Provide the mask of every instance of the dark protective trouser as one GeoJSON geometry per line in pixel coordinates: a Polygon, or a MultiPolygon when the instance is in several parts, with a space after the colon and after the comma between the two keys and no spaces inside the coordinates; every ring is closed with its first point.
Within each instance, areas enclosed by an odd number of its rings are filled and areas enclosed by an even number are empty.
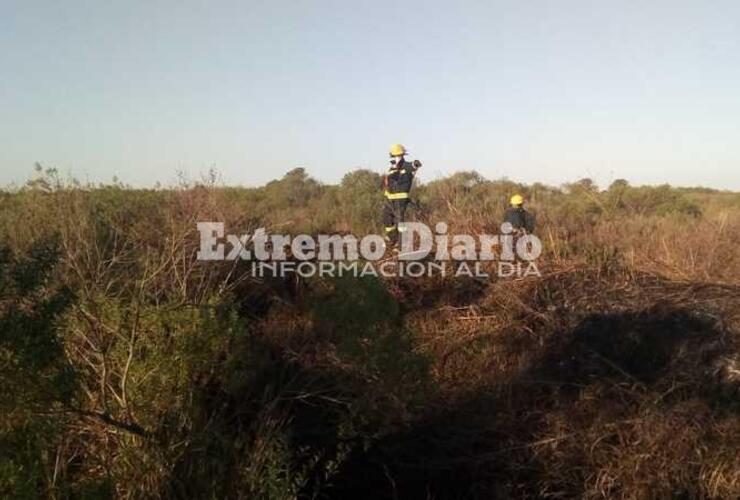
{"type": "Polygon", "coordinates": [[[383,211],[383,223],[386,235],[391,242],[396,243],[398,239],[398,235],[399,231],[403,231],[403,227],[399,229],[399,225],[404,221],[405,212],[409,202],[409,199],[390,200],[386,199],[383,211]]]}

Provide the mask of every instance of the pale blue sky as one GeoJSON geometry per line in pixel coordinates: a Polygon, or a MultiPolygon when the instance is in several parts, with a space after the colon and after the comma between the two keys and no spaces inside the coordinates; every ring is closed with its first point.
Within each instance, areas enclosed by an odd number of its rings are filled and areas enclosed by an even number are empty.
{"type": "Polygon", "coordinates": [[[740,189],[740,3],[736,1],[460,1],[456,2],[322,1],[133,1],[107,2],[0,0],[0,184],[21,183],[30,176],[35,160],[92,181],[109,181],[114,175],[137,186],[173,181],[179,169],[194,177],[214,165],[230,184],[258,185],[301,165],[322,181],[335,182],[351,167],[385,168],[388,144],[403,141],[424,164],[423,181],[461,169],[475,169],[487,177],[556,184],[589,176],[603,184],[620,177],[636,183],[667,183],[740,189]]]}

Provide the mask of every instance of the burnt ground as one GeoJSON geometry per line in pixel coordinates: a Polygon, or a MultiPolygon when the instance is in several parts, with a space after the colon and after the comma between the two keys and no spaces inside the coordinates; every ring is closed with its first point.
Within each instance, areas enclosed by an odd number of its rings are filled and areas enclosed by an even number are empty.
{"type": "MultiPolygon", "coordinates": [[[[569,292],[568,278],[543,284],[534,295],[532,305],[559,314],[596,308],[602,311],[584,313],[569,327],[541,334],[541,346],[529,345],[535,353],[523,368],[470,391],[452,402],[448,396],[407,428],[379,440],[369,449],[354,453],[333,482],[330,498],[513,498],[622,496],[625,491],[678,498],[711,495],[698,485],[708,466],[722,451],[712,443],[724,443],[731,452],[740,444],[740,378],[738,370],[738,336],[726,319],[737,312],[737,289],[661,282],[650,279],[617,293],[612,290],[591,293],[580,279],[578,296],[569,292]],[[589,307],[579,307],[579,300],[588,301],[589,307]],[[593,470],[603,471],[595,478],[593,470]]],[[[533,328],[551,328],[554,322],[533,321],[533,328]]]]}

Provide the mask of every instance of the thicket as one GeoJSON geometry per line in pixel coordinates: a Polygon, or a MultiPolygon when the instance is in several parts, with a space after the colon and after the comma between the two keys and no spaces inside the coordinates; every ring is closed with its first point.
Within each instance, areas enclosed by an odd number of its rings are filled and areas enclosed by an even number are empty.
{"type": "Polygon", "coordinates": [[[379,175],[366,169],[348,173],[337,186],[323,185],[298,168],[260,188],[226,187],[210,179],[163,189],[134,189],[121,184],[85,185],[60,179],[51,169],[23,187],[0,194],[0,496],[27,498],[290,498],[693,497],[731,498],[740,495],[739,339],[740,321],[740,194],[716,191],[634,186],[619,180],[603,191],[587,179],[561,187],[487,180],[472,171],[417,185],[411,219],[448,222],[451,232],[496,232],[511,193],[523,193],[538,218],[537,233],[545,245],[540,278],[485,281],[463,278],[403,279],[253,278],[243,262],[197,262],[197,221],[224,221],[229,232],[246,233],[260,227],[287,233],[378,232],[381,200],[379,175]]]}

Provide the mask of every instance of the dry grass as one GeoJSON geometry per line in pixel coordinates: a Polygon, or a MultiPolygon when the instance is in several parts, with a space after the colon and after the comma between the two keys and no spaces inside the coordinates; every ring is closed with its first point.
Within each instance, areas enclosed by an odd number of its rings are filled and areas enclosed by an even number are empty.
{"type": "MultiPolygon", "coordinates": [[[[195,221],[224,220],[229,232],[247,233],[262,225],[290,232],[343,230],[357,225],[343,205],[353,194],[308,183],[298,172],[286,183],[246,192],[201,185],[162,192],[80,189],[31,191],[4,198],[0,230],[6,243],[18,254],[53,232],[59,234],[63,259],[55,279],[74,290],[77,298],[60,330],[68,360],[79,375],[75,412],[69,411],[44,456],[61,457],[44,465],[51,479],[37,487],[40,495],[63,496],[87,482],[109,481],[116,497],[196,497],[289,498],[317,496],[331,498],[738,498],[740,487],[740,212],[720,195],[700,194],[708,201],[703,215],[617,211],[595,193],[542,191],[533,196],[545,253],[538,263],[543,276],[509,280],[438,277],[423,280],[389,279],[378,284],[296,279],[254,280],[240,264],[206,265],[195,260],[198,243],[195,221]],[[293,206],[281,206],[280,192],[290,193],[293,206]]],[[[421,192],[428,206],[416,217],[449,223],[451,233],[494,232],[504,207],[495,196],[514,188],[508,183],[479,184],[470,189],[436,184],[421,192]]]]}

